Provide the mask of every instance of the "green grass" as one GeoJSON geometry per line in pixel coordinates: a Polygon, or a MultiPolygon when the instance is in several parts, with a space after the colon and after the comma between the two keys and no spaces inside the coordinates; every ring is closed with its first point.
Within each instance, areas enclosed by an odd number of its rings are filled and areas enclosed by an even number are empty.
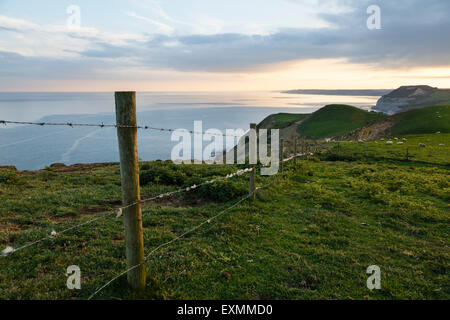
{"type": "MultiPolygon", "coordinates": [[[[149,285],[143,294],[131,294],[123,277],[104,290],[97,298],[104,299],[154,298],[161,299],[449,299],[449,190],[448,167],[414,162],[376,161],[321,161],[315,157],[294,167],[291,163],[283,175],[256,178],[258,186],[273,182],[269,188],[259,190],[255,203],[246,202],[191,234],[157,252],[147,263],[149,285]],[[383,290],[371,291],[366,288],[366,268],[373,264],[381,266],[383,290]]],[[[0,260],[0,299],[85,299],[97,288],[126,268],[122,219],[111,218],[83,227],[0,260]],[[65,272],[68,265],[79,265],[82,273],[82,290],[67,290],[65,272]]],[[[45,170],[33,173],[0,171],[0,247],[11,245],[15,247],[96,216],[120,204],[120,178],[118,165],[111,164],[100,167],[87,167],[72,171],[45,170]]],[[[244,175],[225,188],[227,198],[210,199],[210,190],[196,190],[181,196],[143,207],[144,242],[147,252],[217,214],[240,199],[242,188],[248,185],[248,176],[244,175]]],[[[164,174],[169,170],[180,170],[187,176],[206,179],[232,172],[238,167],[218,166],[186,166],[174,169],[170,163],[152,162],[145,166],[143,171],[159,166],[164,174]]],[[[142,185],[141,193],[146,197],[176,189],[178,185],[157,183],[142,185]]]]}
{"type": "Polygon", "coordinates": [[[263,128],[263,129],[267,128],[280,129],[287,127],[295,122],[299,121],[308,117],[310,115],[308,114],[299,114],[281,113],[277,113],[279,114],[274,114],[267,117],[259,124],[258,123],[258,128],[263,128]]]}
{"type": "Polygon", "coordinates": [[[346,105],[329,105],[313,113],[307,120],[300,124],[297,130],[299,134],[315,139],[336,136],[342,136],[356,129],[370,125],[385,118],[385,115],[377,113],[364,111],[358,108],[346,105]]]}
{"type": "Polygon", "coordinates": [[[450,104],[445,106],[438,106],[415,109],[397,114],[391,117],[395,123],[391,130],[392,135],[420,134],[435,133],[439,131],[443,133],[450,133],[450,104]]]}
{"type": "Polygon", "coordinates": [[[330,152],[343,156],[361,158],[364,154],[368,157],[376,159],[386,158],[389,159],[406,160],[406,156],[408,151],[408,159],[412,161],[421,162],[432,163],[444,165],[450,165],[450,134],[438,134],[407,135],[402,135],[386,137],[383,141],[379,139],[375,141],[370,141],[363,143],[354,142],[347,141],[331,143],[330,152]],[[394,145],[386,145],[387,141],[392,141],[394,145]],[[425,148],[419,146],[419,144],[425,144],[425,148]],[[402,145],[398,145],[397,142],[402,142],[402,145]],[[444,146],[439,145],[444,144],[444,146]]]}

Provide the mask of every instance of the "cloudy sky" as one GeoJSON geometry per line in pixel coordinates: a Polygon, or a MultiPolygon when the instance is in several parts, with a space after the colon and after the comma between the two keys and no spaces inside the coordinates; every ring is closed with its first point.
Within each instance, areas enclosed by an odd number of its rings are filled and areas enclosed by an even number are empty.
{"type": "Polygon", "coordinates": [[[34,1],[24,0],[0,0],[0,91],[102,91],[125,90],[150,91],[201,91],[311,89],[391,88],[411,84],[425,84],[450,88],[450,0],[240,0],[131,0],[127,1],[49,0],[34,1]],[[373,4],[380,8],[380,29],[368,28],[367,20],[375,22],[367,9],[373,4]]]}

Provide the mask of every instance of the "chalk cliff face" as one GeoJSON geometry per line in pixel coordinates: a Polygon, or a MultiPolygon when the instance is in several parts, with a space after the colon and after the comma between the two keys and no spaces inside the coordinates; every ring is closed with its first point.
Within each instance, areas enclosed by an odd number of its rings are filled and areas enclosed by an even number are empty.
{"type": "Polygon", "coordinates": [[[446,104],[450,104],[450,90],[444,90],[424,85],[418,86],[403,86],[380,98],[373,110],[389,114],[392,114],[422,107],[446,104]]]}

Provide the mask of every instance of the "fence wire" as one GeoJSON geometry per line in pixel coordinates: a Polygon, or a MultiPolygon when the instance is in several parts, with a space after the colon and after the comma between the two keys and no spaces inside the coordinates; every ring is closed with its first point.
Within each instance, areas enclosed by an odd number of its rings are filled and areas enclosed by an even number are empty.
{"type": "Polygon", "coordinates": [[[197,185],[194,185],[169,192],[160,194],[159,195],[148,198],[120,207],[116,208],[114,212],[108,212],[98,217],[57,232],[54,230],[48,235],[42,238],[16,248],[9,246],[4,249],[1,253],[1,256],[5,257],[12,254],[16,252],[38,244],[46,240],[51,240],[60,235],[79,228],[86,225],[90,224],[102,219],[113,216],[120,217],[124,210],[137,205],[172,196],[173,195],[194,190],[200,187],[208,184],[212,184],[219,181],[225,180],[250,172],[253,168],[248,168],[246,169],[242,169],[228,175],[209,180],[197,185]]]}
{"type": "MultiPolygon", "coordinates": [[[[57,232],[54,230],[48,235],[42,238],[15,248],[8,246],[1,252],[1,256],[5,257],[17,252],[38,244],[46,240],[52,240],[60,235],[93,223],[106,218],[114,216],[117,218],[123,215],[123,210],[141,204],[171,196],[177,194],[197,189],[203,186],[244,174],[253,170],[252,166],[251,168],[243,169],[227,175],[209,180],[197,185],[196,184],[183,188],[169,192],[164,193],[128,204],[89,220],[57,232]]],[[[180,235],[160,245],[153,249],[146,255],[141,263],[133,266],[122,272],[100,287],[87,299],[90,300],[114,281],[131,271],[145,264],[150,257],[160,249],[169,245],[202,227],[203,225],[208,224],[217,219],[246,200],[253,196],[252,192],[221,212],[197,225],[180,235]]],[[[0,124],[6,125],[11,124],[20,125],[53,126],[84,127],[115,128],[131,128],[147,130],[153,130],[169,132],[173,132],[177,129],[159,128],[148,126],[136,125],[136,126],[113,124],[97,124],[64,122],[40,122],[18,121],[0,120],[0,124]]],[[[229,136],[241,138],[246,135],[232,135],[202,132],[187,130],[190,134],[200,134],[214,136],[221,136],[225,137],[229,136]]],[[[286,162],[298,157],[304,156],[304,153],[299,153],[282,160],[286,162]]],[[[254,192],[272,185],[276,180],[261,187],[257,187],[254,192]]],[[[310,156],[314,153],[308,153],[310,156]]]]}
{"type": "MultiPolygon", "coordinates": [[[[129,272],[145,264],[150,257],[158,250],[171,244],[202,227],[203,225],[208,224],[217,219],[224,214],[230,210],[236,207],[243,202],[251,197],[254,193],[250,193],[250,194],[242,198],[238,201],[229,207],[221,211],[216,215],[206,220],[192,228],[180,235],[158,246],[149,252],[144,258],[142,262],[131,267],[125,270],[116,276],[100,287],[93,293],[89,296],[88,300],[90,300],[94,297],[100,292],[107,287],[112,283],[129,272]]],[[[272,182],[262,187],[257,187],[255,192],[258,190],[265,188],[273,184],[275,182],[272,182]]]]}
{"type": "MultiPolygon", "coordinates": [[[[24,125],[47,126],[58,126],[81,127],[88,127],[111,128],[132,128],[146,130],[151,130],[165,132],[174,132],[180,129],[166,128],[161,128],[144,125],[131,125],[109,124],[91,124],[83,123],[61,122],[40,122],[18,121],[0,120],[0,124],[6,125],[9,124],[24,125]]],[[[202,131],[186,130],[192,134],[200,134],[210,136],[236,137],[240,138],[246,135],[240,135],[236,134],[232,135],[231,134],[213,133],[202,131]]]]}

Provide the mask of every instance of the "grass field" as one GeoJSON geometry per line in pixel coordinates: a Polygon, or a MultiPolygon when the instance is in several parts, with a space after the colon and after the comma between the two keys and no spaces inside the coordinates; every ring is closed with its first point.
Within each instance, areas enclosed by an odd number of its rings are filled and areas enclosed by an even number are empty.
{"type": "MultiPolygon", "coordinates": [[[[441,165],[383,160],[321,161],[316,156],[295,166],[290,164],[285,172],[274,177],[258,177],[257,186],[273,182],[268,188],[260,190],[254,203],[247,201],[188,236],[158,251],[147,263],[149,285],[145,292],[132,295],[126,288],[126,279],[120,278],[95,298],[106,299],[152,298],[163,299],[450,299],[449,202],[449,168],[441,165]],[[382,273],[382,290],[369,291],[366,286],[366,270],[369,265],[379,265],[382,273]]],[[[120,178],[118,164],[105,164],[60,168],[51,168],[37,172],[0,171],[0,246],[18,246],[96,216],[120,204],[120,178]]],[[[86,299],[97,288],[126,268],[122,218],[109,218],[81,228],[0,259],[0,299],[86,299]],[[82,289],[71,291],[66,288],[66,267],[78,264],[82,273],[82,289]]],[[[248,175],[237,178],[143,207],[144,240],[147,252],[229,207],[247,193],[248,175]]],[[[238,169],[233,166],[175,166],[169,163],[154,162],[143,165],[141,176],[148,172],[159,178],[142,186],[141,194],[146,197],[175,189],[184,184],[225,175],[238,169]]]]}
{"type": "Polygon", "coordinates": [[[406,155],[410,161],[417,161],[440,164],[450,165],[450,134],[424,134],[420,135],[402,135],[392,138],[386,138],[383,140],[370,141],[362,143],[346,141],[342,142],[336,142],[331,144],[330,152],[343,156],[356,156],[360,158],[364,156],[375,158],[384,158],[402,160],[406,160],[406,155]],[[393,145],[387,145],[387,141],[392,141],[393,145]],[[419,144],[424,144],[426,147],[420,147],[419,144]],[[404,143],[399,146],[399,142],[404,143]]]}
{"type": "Polygon", "coordinates": [[[438,106],[415,109],[397,114],[391,117],[395,123],[390,132],[391,135],[420,134],[429,134],[438,132],[446,133],[450,133],[450,108],[449,104],[444,106],[438,106]]]}
{"type": "Polygon", "coordinates": [[[353,130],[367,126],[387,117],[381,113],[368,112],[352,106],[342,105],[328,105],[312,114],[309,118],[298,127],[298,133],[304,136],[317,139],[321,138],[344,135],[353,130]]]}
{"type": "Polygon", "coordinates": [[[308,114],[301,114],[281,113],[277,113],[279,114],[274,114],[267,117],[262,121],[258,124],[258,128],[268,128],[279,129],[284,128],[290,125],[295,122],[299,121],[308,117],[310,115],[308,114]]]}

